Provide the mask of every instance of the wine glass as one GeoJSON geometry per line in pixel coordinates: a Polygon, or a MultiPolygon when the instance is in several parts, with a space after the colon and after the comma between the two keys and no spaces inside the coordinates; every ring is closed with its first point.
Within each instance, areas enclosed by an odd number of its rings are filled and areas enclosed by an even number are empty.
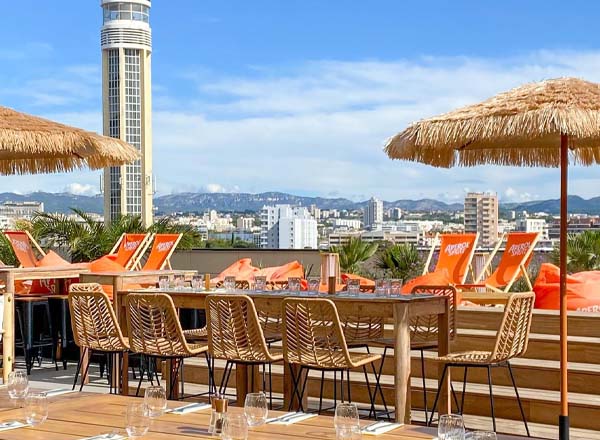
{"type": "Polygon", "coordinates": [[[194,275],[191,280],[191,286],[193,289],[197,289],[201,288],[203,283],[203,279],[201,276],[195,275],[194,275]]]}
{"type": "Polygon", "coordinates": [[[11,399],[22,399],[27,395],[29,388],[27,373],[25,370],[16,370],[9,373],[7,388],[8,388],[8,393],[11,399]]]}
{"type": "Polygon", "coordinates": [[[386,292],[386,285],[385,280],[381,279],[377,279],[376,281],[375,279],[375,292],[376,296],[385,296],[386,292]]]}
{"type": "Polygon", "coordinates": [[[248,423],[247,419],[245,415],[236,414],[232,414],[228,413],[225,418],[223,425],[221,436],[222,440],[246,440],[248,437],[248,423]]]}
{"type": "Polygon", "coordinates": [[[438,428],[438,436],[439,440],[464,440],[465,433],[463,417],[459,415],[451,414],[445,414],[440,417],[438,428]]]}
{"type": "Polygon", "coordinates": [[[257,393],[250,393],[246,395],[244,410],[247,420],[249,426],[259,426],[265,423],[268,415],[268,409],[266,395],[262,392],[257,393]]]}
{"type": "Polygon", "coordinates": [[[169,288],[169,277],[164,275],[162,275],[158,277],[158,279],[159,289],[164,290],[169,288]]]}
{"type": "Polygon", "coordinates": [[[48,413],[48,401],[46,393],[29,393],[25,398],[25,406],[26,422],[31,425],[34,426],[40,425],[42,423],[47,419],[48,413]]]}
{"type": "Polygon", "coordinates": [[[288,290],[295,292],[296,292],[300,291],[301,285],[301,279],[298,277],[289,277],[288,280],[288,290]]]}
{"type": "Polygon", "coordinates": [[[126,429],[128,436],[134,439],[143,436],[148,432],[150,425],[150,418],[148,414],[148,409],[146,403],[131,403],[127,405],[126,414],[126,429]]]}
{"type": "Polygon", "coordinates": [[[153,418],[162,416],[164,413],[167,407],[166,390],[161,386],[151,386],[146,388],[144,396],[144,402],[147,406],[148,412],[149,417],[153,418]]]}
{"type": "Polygon", "coordinates": [[[349,279],[347,282],[347,292],[352,295],[358,295],[360,292],[360,280],[354,279],[349,279]]]}
{"type": "Polygon", "coordinates": [[[319,277],[311,277],[307,279],[308,289],[308,291],[313,292],[319,292],[320,282],[321,281],[319,277]]]}
{"type": "Polygon", "coordinates": [[[236,280],[237,279],[233,276],[227,276],[224,278],[223,285],[224,287],[227,292],[231,292],[231,291],[235,290],[236,280]]]}
{"type": "Polygon", "coordinates": [[[174,275],[174,286],[176,290],[181,290],[184,288],[185,280],[184,275],[178,274],[179,275],[174,275]]]}
{"type": "Polygon", "coordinates": [[[262,291],[266,290],[266,276],[255,276],[254,279],[254,290],[257,291],[262,291]]]}
{"type": "Polygon", "coordinates": [[[470,440],[497,440],[497,436],[495,432],[489,431],[474,431],[470,433],[470,440]]]}
{"type": "Polygon", "coordinates": [[[360,425],[357,405],[354,403],[340,403],[336,405],[334,420],[334,424],[336,431],[336,438],[341,440],[359,438],[355,436],[360,434],[360,425]]]}

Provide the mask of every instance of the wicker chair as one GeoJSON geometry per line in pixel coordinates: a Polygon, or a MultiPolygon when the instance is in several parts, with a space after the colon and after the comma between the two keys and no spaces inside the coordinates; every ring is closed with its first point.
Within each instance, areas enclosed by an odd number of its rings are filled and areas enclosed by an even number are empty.
{"type": "MultiPolygon", "coordinates": [[[[191,344],[187,342],[180,324],[174,304],[170,296],[163,294],[140,293],[128,295],[126,311],[130,346],[132,352],[144,355],[151,359],[173,359],[176,363],[176,368],[172,376],[169,399],[173,397],[173,392],[183,363],[183,359],[204,354],[209,368],[209,377],[213,378],[211,364],[208,357],[208,346],[203,344],[191,344]]],[[[141,386],[142,378],[141,376],[136,392],[136,396],[141,386]]]]}
{"type": "MultiPolygon", "coordinates": [[[[321,372],[321,389],[319,399],[319,414],[322,410],[323,387],[325,371],[341,372],[341,400],[344,401],[344,372],[347,372],[347,381],[348,401],[351,401],[350,374],[350,369],[362,367],[367,385],[371,404],[370,411],[374,413],[374,398],[380,385],[376,375],[375,391],[371,393],[366,366],[380,360],[382,355],[376,354],[349,352],[342,326],[335,304],[331,300],[319,298],[286,298],[283,302],[283,348],[285,361],[291,365],[296,365],[300,367],[297,377],[292,370],[293,392],[290,401],[290,410],[293,398],[297,397],[303,410],[302,400],[308,377],[307,373],[300,388],[303,371],[317,370],[321,372]]],[[[334,385],[334,399],[337,403],[337,389],[334,385]]]]}
{"type": "MultiPolygon", "coordinates": [[[[109,377],[112,392],[112,381],[110,377],[112,373],[111,364],[112,355],[118,355],[119,363],[123,354],[129,350],[129,342],[123,335],[108,297],[99,284],[95,283],[77,283],[70,285],[68,298],[74,342],[82,351],[73,384],[74,390],[81,368],[82,358],[97,352],[108,355],[109,363],[108,367],[109,377]]],[[[81,392],[88,374],[89,362],[82,374],[80,389],[81,392]]]]}
{"type": "Polygon", "coordinates": [[[439,397],[441,387],[449,367],[464,367],[463,389],[461,403],[458,409],[462,415],[463,411],[468,368],[486,368],[487,372],[490,395],[490,404],[493,423],[493,430],[496,431],[491,373],[491,367],[507,367],[509,372],[527,434],[531,436],[510,363],[511,359],[522,356],[527,349],[535,296],[533,292],[517,293],[511,295],[505,307],[503,318],[497,336],[493,351],[469,351],[452,353],[436,359],[445,365],[434,403],[431,416],[428,424],[431,424],[439,397]]]}
{"type": "MultiPolygon", "coordinates": [[[[283,361],[282,349],[269,349],[255,306],[251,298],[245,295],[207,295],[206,304],[209,352],[212,359],[221,359],[227,361],[219,392],[224,393],[226,389],[233,365],[242,364],[263,366],[263,391],[266,387],[264,372],[267,365],[269,369],[269,394],[272,407],[272,396],[271,363],[283,361]]],[[[253,382],[250,389],[254,388],[253,382]]]]}

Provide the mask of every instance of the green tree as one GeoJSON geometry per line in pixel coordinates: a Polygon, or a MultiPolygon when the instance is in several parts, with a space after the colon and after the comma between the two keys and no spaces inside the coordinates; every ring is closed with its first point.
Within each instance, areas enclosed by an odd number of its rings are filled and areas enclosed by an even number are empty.
{"type": "Polygon", "coordinates": [[[361,238],[352,237],[349,242],[340,246],[332,246],[329,251],[339,254],[340,267],[342,271],[349,273],[354,273],[358,272],[360,268],[360,264],[367,260],[374,255],[379,247],[377,243],[368,243],[360,239],[361,238]]]}
{"type": "Polygon", "coordinates": [[[377,255],[376,264],[378,268],[383,269],[392,277],[400,279],[405,282],[421,274],[423,264],[422,259],[417,249],[414,245],[406,243],[402,243],[393,245],[384,249],[377,255]]]}
{"type": "MultiPolygon", "coordinates": [[[[593,231],[589,230],[578,234],[569,234],[567,240],[567,269],[569,273],[593,270],[600,270],[600,231],[593,231]]],[[[559,265],[560,249],[556,244],[551,254],[551,260],[554,264],[559,265]]]]}
{"type": "Polygon", "coordinates": [[[69,251],[72,262],[81,262],[90,261],[101,257],[109,252],[122,233],[138,233],[142,232],[159,233],[183,233],[182,238],[177,249],[190,249],[194,247],[201,247],[201,235],[189,225],[180,225],[174,224],[172,219],[167,217],[157,220],[152,226],[147,229],[143,227],[140,217],[136,216],[122,216],[107,225],[98,221],[88,214],[80,210],[72,208],[75,218],[67,216],[63,214],[37,213],[32,220],[32,234],[49,247],[66,247],[69,251]]]}

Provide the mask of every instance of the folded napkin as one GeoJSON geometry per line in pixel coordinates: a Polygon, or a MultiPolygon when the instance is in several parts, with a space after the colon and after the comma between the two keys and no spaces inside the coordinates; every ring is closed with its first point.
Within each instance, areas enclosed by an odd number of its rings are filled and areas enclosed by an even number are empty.
{"type": "Polygon", "coordinates": [[[54,389],[46,391],[45,393],[47,397],[52,397],[60,395],[65,394],[76,392],[77,391],[70,389],[72,388],[57,388],[59,389],[54,389]]]}
{"type": "Polygon", "coordinates": [[[362,434],[367,435],[379,435],[393,430],[404,425],[402,423],[398,423],[383,421],[378,421],[380,422],[375,422],[368,425],[361,429],[362,434]]]}
{"type": "Polygon", "coordinates": [[[30,426],[29,424],[18,421],[8,421],[4,422],[0,422],[0,431],[4,431],[19,428],[30,426]]]}
{"type": "Polygon", "coordinates": [[[167,413],[178,414],[180,415],[194,412],[203,410],[211,407],[211,405],[207,403],[193,403],[186,405],[168,410],[166,411],[167,413]]]}
{"type": "Polygon", "coordinates": [[[116,433],[103,433],[105,434],[101,434],[94,436],[84,438],[80,440],[125,440],[128,438],[124,436],[116,433]]]}
{"type": "Polygon", "coordinates": [[[308,419],[316,416],[319,414],[314,413],[290,412],[278,417],[267,419],[267,423],[282,425],[288,425],[308,419]]]}

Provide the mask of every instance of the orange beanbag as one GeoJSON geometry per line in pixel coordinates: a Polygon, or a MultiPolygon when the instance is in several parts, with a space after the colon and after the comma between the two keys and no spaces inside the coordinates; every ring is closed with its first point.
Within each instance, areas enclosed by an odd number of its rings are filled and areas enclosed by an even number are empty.
{"type": "MultiPolygon", "coordinates": [[[[45,279],[41,280],[33,280],[30,288],[29,293],[44,294],[51,294],[55,293],[55,285],[56,281],[52,279],[45,279]]],[[[36,267],[69,266],[71,264],[50,249],[44,257],[37,261],[36,267]]],[[[68,283],[73,280],[66,280],[65,284],[68,289],[68,283]]]]}
{"type": "Polygon", "coordinates": [[[342,273],[341,275],[341,279],[344,284],[346,284],[349,279],[359,280],[360,282],[360,286],[363,287],[374,287],[376,282],[370,279],[353,274],[346,273],[342,273]]]}
{"type": "MultiPolygon", "coordinates": [[[[567,276],[567,309],[570,310],[600,312],[600,271],[586,271],[567,276]]],[[[560,307],[560,271],[558,267],[552,264],[544,263],[541,267],[533,288],[536,295],[535,302],[535,308],[558,310],[560,307]]]]}
{"type": "Polygon", "coordinates": [[[285,282],[291,277],[304,278],[304,270],[302,265],[297,261],[292,261],[292,262],[285,264],[281,266],[267,269],[274,269],[267,278],[267,281],[276,282],[285,282]]]}
{"type": "Polygon", "coordinates": [[[233,276],[239,281],[248,281],[252,280],[254,275],[260,270],[252,265],[252,260],[249,258],[244,258],[235,262],[226,268],[215,278],[211,279],[211,283],[216,283],[224,281],[224,278],[228,276],[233,276]]]}
{"type": "Polygon", "coordinates": [[[402,286],[402,293],[410,293],[415,286],[446,286],[451,284],[451,279],[446,269],[436,271],[432,272],[419,276],[410,280],[402,286]]]}

